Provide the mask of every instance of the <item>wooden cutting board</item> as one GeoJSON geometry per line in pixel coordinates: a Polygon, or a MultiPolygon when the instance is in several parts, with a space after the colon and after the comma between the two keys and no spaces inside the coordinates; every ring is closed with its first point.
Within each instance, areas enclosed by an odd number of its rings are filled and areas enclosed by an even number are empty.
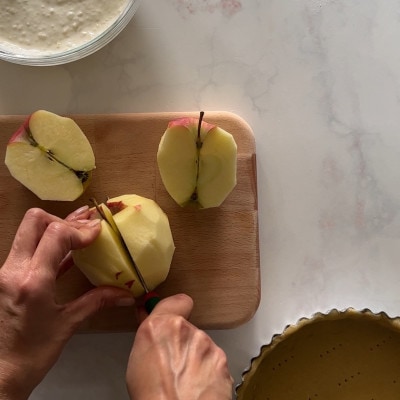
{"type": "MultiPolygon", "coordinates": [[[[192,323],[203,329],[222,329],[235,327],[248,321],[256,311],[260,298],[260,287],[255,144],[253,133],[247,123],[235,114],[224,112],[206,112],[204,120],[218,125],[233,134],[238,146],[237,186],[220,208],[201,210],[181,208],[170,198],[163,185],[157,168],[156,153],[160,139],[170,120],[185,116],[198,116],[198,113],[163,113],[84,115],[71,115],[87,136],[93,147],[96,158],[96,169],[90,186],[81,198],[73,202],[56,202],[42,201],[11,177],[3,162],[7,143],[9,138],[26,116],[0,116],[0,230],[2,238],[0,245],[0,262],[2,266],[7,255],[19,223],[28,208],[39,207],[63,218],[70,212],[85,204],[91,204],[88,198],[95,197],[99,201],[122,194],[134,193],[154,199],[168,215],[176,247],[170,273],[167,279],[157,290],[162,297],[182,292],[189,294],[194,300],[195,305],[191,319],[192,323]]],[[[133,331],[137,327],[132,307],[114,309],[100,312],[82,326],[82,331],[91,332],[133,331]]],[[[75,266],[59,279],[57,288],[59,301],[64,302],[77,297],[93,287],[75,266]]]]}

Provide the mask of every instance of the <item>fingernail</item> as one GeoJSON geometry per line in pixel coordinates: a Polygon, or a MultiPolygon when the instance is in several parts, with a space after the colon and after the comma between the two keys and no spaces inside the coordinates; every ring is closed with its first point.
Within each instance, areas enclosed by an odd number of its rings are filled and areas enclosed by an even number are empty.
{"type": "Polygon", "coordinates": [[[100,224],[101,220],[99,219],[95,219],[91,220],[88,224],[89,227],[94,227],[100,224]]]}
{"type": "Polygon", "coordinates": [[[90,208],[88,207],[90,206],[86,205],[84,206],[83,206],[79,208],[72,213],[76,216],[77,216],[81,214],[82,214],[90,208]]]}
{"type": "Polygon", "coordinates": [[[135,304],[135,299],[132,297],[122,297],[124,298],[117,299],[115,303],[116,306],[120,307],[124,307],[131,306],[135,304]]]}
{"type": "Polygon", "coordinates": [[[93,220],[85,219],[79,219],[75,221],[78,223],[85,224],[91,223],[90,222],[93,220]]]}

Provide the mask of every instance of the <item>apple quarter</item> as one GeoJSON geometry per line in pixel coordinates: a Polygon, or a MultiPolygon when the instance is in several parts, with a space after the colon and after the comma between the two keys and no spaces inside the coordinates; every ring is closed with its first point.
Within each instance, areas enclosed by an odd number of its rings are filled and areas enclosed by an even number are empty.
{"type": "Polygon", "coordinates": [[[160,142],[157,157],[158,164],[162,180],[164,185],[171,196],[178,204],[183,204],[189,200],[196,189],[197,169],[197,160],[196,131],[190,130],[183,126],[176,126],[167,129],[160,142]]]}
{"type": "Polygon", "coordinates": [[[85,248],[73,251],[72,254],[74,262],[94,286],[110,285],[130,290],[137,296],[143,293],[143,289],[137,285],[138,279],[131,264],[131,261],[119,239],[117,234],[105,220],[101,220],[101,231],[99,235],[91,245],[85,248]]]}
{"type": "Polygon", "coordinates": [[[11,175],[22,184],[43,200],[73,201],[81,195],[89,184],[92,172],[95,168],[95,157],[91,146],[87,138],[76,123],[72,119],[60,116],[44,110],[40,110],[33,113],[19,128],[12,136],[7,145],[5,163],[11,175]]]}
{"type": "Polygon", "coordinates": [[[226,131],[218,127],[213,127],[205,136],[199,154],[199,168],[197,184],[197,192],[198,202],[205,208],[220,206],[227,196],[233,189],[236,185],[237,153],[237,146],[232,135],[226,131]]]}

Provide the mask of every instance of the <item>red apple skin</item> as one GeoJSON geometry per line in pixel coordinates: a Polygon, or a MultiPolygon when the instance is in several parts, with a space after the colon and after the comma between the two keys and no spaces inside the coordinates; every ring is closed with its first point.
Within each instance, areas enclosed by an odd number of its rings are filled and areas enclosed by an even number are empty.
{"type": "MultiPolygon", "coordinates": [[[[186,117],[182,117],[184,118],[179,118],[171,121],[169,122],[168,127],[169,128],[176,126],[183,126],[189,129],[190,129],[194,127],[197,129],[199,123],[199,119],[198,118],[186,117]]],[[[205,133],[217,126],[206,122],[203,120],[201,123],[201,131],[205,133]]]]}
{"type": "Polygon", "coordinates": [[[13,134],[9,140],[8,144],[14,143],[17,142],[24,142],[28,141],[29,122],[31,117],[31,115],[28,116],[28,117],[13,134]]]}
{"type": "Polygon", "coordinates": [[[117,201],[119,202],[106,202],[107,207],[108,207],[112,214],[113,215],[114,215],[122,210],[128,206],[121,201],[117,201]]]}

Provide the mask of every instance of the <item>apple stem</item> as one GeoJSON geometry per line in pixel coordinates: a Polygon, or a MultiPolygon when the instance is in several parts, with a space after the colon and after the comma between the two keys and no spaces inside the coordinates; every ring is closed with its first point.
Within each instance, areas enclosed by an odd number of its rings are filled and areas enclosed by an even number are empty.
{"type": "MultiPolygon", "coordinates": [[[[200,111],[199,122],[198,121],[197,134],[197,139],[196,144],[198,151],[199,152],[202,146],[201,135],[201,127],[204,115],[204,111],[200,111]]],[[[197,193],[197,186],[196,186],[192,195],[191,196],[191,201],[196,201],[198,196],[197,193]]],[[[199,157],[197,157],[197,173],[196,182],[197,182],[199,174],[199,157]]]]}
{"type": "Polygon", "coordinates": [[[201,139],[201,126],[203,119],[204,115],[204,111],[201,111],[200,114],[198,126],[197,131],[197,140],[196,144],[198,149],[201,148],[202,144],[201,139]]]}
{"type": "Polygon", "coordinates": [[[109,222],[108,221],[105,215],[103,210],[95,198],[90,198],[89,200],[93,203],[96,209],[102,218],[107,222],[109,222]]]}

